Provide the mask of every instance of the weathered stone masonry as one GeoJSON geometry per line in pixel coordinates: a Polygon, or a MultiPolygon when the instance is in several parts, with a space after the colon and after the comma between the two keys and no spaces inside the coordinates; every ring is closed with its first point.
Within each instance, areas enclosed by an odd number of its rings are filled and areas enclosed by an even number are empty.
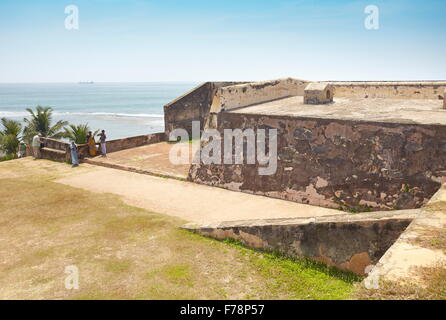
{"type": "Polygon", "coordinates": [[[222,112],[218,114],[218,130],[222,133],[225,128],[257,129],[262,128],[276,128],[278,132],[278,166],[276,174],[269,176],[258,176],[258,165],[192,165],[189,178],[193,181],[205,184],[222,186],[230,189],[275,197],[314,205],[361,210],[371,207],[378,209],[398,209],[419,207],[428,201],[440,186],[438,177],[443,175],[443,171],[446,167],[446,127],[442,126],[396,123],[383,123],[314,118],[303,118],[222,112]]]}

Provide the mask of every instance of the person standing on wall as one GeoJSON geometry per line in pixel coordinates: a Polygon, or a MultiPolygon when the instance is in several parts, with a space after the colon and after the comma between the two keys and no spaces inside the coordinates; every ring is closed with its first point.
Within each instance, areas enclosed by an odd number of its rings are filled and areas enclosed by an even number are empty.
{"type": "Polygon", "coordinates": [[[100,134],[99,135],[100,139],[101,153],[103,157],[106,157],[106,152],[107,154],[106,147],[106,137],[105,130],[102,130],[100,134]]]}
{"type": "Polygon", "coordinates": [[[40,157],[41,140],[41,136],[43,136],[39,133],[33,137],[32,142],[33,155],[34,159],[39,159],[40,157]]]}

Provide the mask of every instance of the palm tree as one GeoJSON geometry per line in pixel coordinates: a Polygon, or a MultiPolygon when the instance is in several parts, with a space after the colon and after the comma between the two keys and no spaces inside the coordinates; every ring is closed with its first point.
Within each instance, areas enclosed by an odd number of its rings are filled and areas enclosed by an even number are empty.
{"type": "Polygon", "coordinates": [[[26,123],[26,127],[24,129],[24,136],[25,140],[29,143],[31,142],[33,136],[39,133],[44,137],[53,138],[63,138],[65,133],[62,130],[64,126],[68,125],[68,122],[66,121],[59,120],[56,124],[52,125],[52,114],[53,110],[51,107],[47,107],[37,106],[35,112],[29,108],[25,109],[30,113],[31,119],[24,118],[24,122],[26,123]]]}
{"type": "Polygon", "coordinates": [[[0,136],[0,149],[7,154],[6,155],[14,158],[16,157],[20,141],[20,134],[22,130],[22,125],[18,121],[6,119],[7,118],[1,118],[0,121],[1,125],[0,136]]]}
{"type": "MultiPolygon", "coordinates": [[[[77,144],[86,144],[87,142],[87,136],[90,129],[87,122],[87,124],[73,125],[72,124],[67,127],[64,128],[64,136],[77,144]]],[[[94,137],[97,134],[99,130],[98,130],[93,133],[94,137]]]]}

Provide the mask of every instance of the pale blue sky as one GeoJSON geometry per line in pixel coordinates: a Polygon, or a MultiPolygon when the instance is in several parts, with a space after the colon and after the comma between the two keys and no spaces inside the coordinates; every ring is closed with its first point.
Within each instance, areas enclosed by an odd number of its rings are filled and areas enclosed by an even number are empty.
{"type": "Polygon", "coordinates": [[[301,0],[272,1],[252,0],[198,1],[146,0],[0,0],[0,82],[74,82],[87,80],[116,82],[238,80],[263,80],[289,76],[312,80],[446,80],[446,0],[329,1],[301,0]],[[366,30],[364,7],[371,4],[380,8],[380,30],[366,30]],[[65,30],[65,7],[71,4],[78,6],[80,30],[65,30]]]}

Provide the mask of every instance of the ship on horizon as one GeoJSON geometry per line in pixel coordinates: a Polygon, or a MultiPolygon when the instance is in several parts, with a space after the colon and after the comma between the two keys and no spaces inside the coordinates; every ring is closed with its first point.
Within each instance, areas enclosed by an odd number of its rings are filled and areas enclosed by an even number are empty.
{"type": "Polygon", "coordinates": [[[94,84],[94,82],[92,81],[79,81],[79,84],[94,84]]]}

